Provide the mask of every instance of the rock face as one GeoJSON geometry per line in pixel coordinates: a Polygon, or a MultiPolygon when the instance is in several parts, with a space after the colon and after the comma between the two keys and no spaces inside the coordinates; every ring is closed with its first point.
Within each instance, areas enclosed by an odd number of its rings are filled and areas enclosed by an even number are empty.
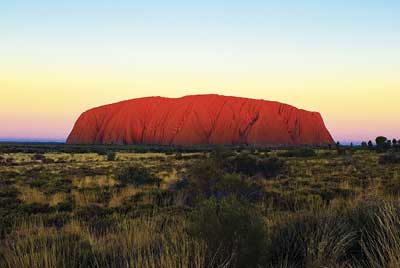
{"type": "Polygon", "coordinates": [[[325,126],[320,113],[301,110],[289,105],[276,102],[218,95],[194,95],[177,98],[149,97],[129,100],[94,108],[83,113],[77,121],[67,140],[67,144],[157,144],[168,145],[247,144],[266,146],[271,145],[316,145],[331,144],[335,142],[325,126]]]}

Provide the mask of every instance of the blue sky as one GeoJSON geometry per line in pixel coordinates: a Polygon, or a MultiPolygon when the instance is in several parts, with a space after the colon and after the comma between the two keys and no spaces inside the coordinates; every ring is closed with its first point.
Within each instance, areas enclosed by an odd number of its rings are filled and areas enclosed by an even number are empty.
{"type": "Polygon", "coordinates": [[[77,1],[24,1],[14,0],[0,3],[0,29],[5,46],[12,49],[13,44],[34,46],[56,50],[74,52],[77,48],[84,52],[101,52],[104,47],[113,46],[117,49],[130,47],[144,50],[161,46],[169,50],[195,48],[203,50],[228,49],[240,51],[270,49],[286,51],[296,48],[300,51],[316,50],[317,53],[325,50],[349,50],[353,52],[379,48],[394,49],[398,47],[400,40],[398,32],[400,21],[398,14],[400,1],[208,1],[77,1]]]}

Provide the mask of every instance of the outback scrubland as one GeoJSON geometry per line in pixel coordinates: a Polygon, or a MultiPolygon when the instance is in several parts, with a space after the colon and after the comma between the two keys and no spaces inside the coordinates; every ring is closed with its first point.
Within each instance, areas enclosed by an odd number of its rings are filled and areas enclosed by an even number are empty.
{"type": "Polygon", "coordinates": [[[71,146],[59,144],[0,144],[0,267],[48,267],[159,267],[163,268],[190,267],[367,267],[400,267],[400,159],[397,144],[379,146],[363,143],[363,147],[299,148],[274,149],[247,147],[188,148],[149,146],[71,146]]]}

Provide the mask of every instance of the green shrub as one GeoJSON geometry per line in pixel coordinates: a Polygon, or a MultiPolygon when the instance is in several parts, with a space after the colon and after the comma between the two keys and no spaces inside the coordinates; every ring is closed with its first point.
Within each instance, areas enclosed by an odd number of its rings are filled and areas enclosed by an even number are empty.
{"type": "Polygon", "coordinates": [[[186,204],[190,204],[194,201],[198,201],[204,198],[214,198],[218,200],[232,196],[236,197],[238,199],[250,202],[255,202],[261,199],[264,193],[263,188],[254,179],[235,173],[217,173],[208,177],[190,176],[180,180],[174,185],[173,190],[178,190],[186,194],[187,201],[190,201],[186,204]]]}
{"type": "Polygon", "coordinates": [[[256,183],[253,179],[243,176],[239,174],[224,174],[215,184],[212,188],[212,193],[214,197],[218,199],[225,198],[229,196],[233,196],[238,199],[253,202],[260,200],[264,192],[261,186],[256,183]]]}
{"type": "Polygon", "coordinates": [[[75,211],[75,215],[78,220],[83,222],[93,231],[97,233],[103,233],[108,231],[113,227],[115,223],[112,217],[113,210],[102,206],[93,204],[89,206],[79,208],[75,211]]]}
{"type": "Polygon", "coordinates": [[[260,174],[266,177],[272,177],[278,175],[283,169],[284,165],[284,161],[278,158],[274,157],[260,158],[251,154],[245,153],[240,153],[239,155],[226,158],[223,162],[223,166],[228,172],[246,174],[244,175],[252,176],[260,174]]]}
{"type": "Polygon", "coordinates": [[[228,198],[218,202],[214,199],[207,200],[199,205],[191,214],[191,224],[189,228],[189,233],[193,236],[205,242],[207,250],[207,261],[206,267],[210,266],[214,263],[226,263],[225,267],[255,267],[261,264],[262,259],[266,246],[266,231],[262,218],[247,205],[240,202],[234,198],[228,198]]]}
{"type": "Polygon", "coordinates": [[[138,186],[145,185],[158,185],[161,181],[160,179],[150,173],[144,166],[137,164],[133,164],[133,165],[126,167],[121,170],[117,176],[117,179],[123,184],[130,184],[138,186]]]}
{"type": "Polygon", "coordinates": [[[353,235],[347,224],[346,220],[341,217],[324,213],[306,213],[308,214],[299,215],[293,218],[289,218],[284,222],[276,226],[271,230],[270,245],[268,252],[267,263],[272,267],[297,267],[301,268],[314,267],[345,267],[351,257],[348,254],[353,244],[353,235]]]}
{"type": "Polygon", "coordinates": [[[108,152],[107,155],[107,161],[115,161],[116,159],[116,153],[114,152],[108,152]]]}
{"type": "Polygon", "coordinates": [[[388,181],[383,187],[383,190],[386,195],[396,196],[400,196],[400,178],[399,178],[388,181]]]}
{"type": "Polygon", "coordinates": [[[61,202],[54,206],[54,209],[59,212],[72,212],[73,206],[73,200],[71,196],[69,196],[65,201],[61,202]]]}
{"type": "Polygon", "coordinates": [[[390,152],[385,154],[379,157],[379,163],[383,165],[386,164],[400,164],[400,153],[398,152],[390,152]]]}
{"type": "Polygon", "coordinates": [[[53,159],[49,158],[44,158],[43,160],[42,158],[42,163],[47,164],[51,164],[55,162],[53,159]]]}
{"type": "Polygon", "coordinates": [[[33,204],[21,204],[20,208],[23,209],[24,212],[28,214],[44,214],[53,212],[54,210],[47,204],[31,203],[33,204]]]}
{"type": "Polygon", "coordinates": [[[187,176],[183,178],[171,187],[172,190],[183,190],[186,194],[186,198],[187,204],[191,204],[199,198],[208,198],[212,197],[218,199],[224,198],[228,196],[235,196],[236,198],[245,200],[252,202],[259,200],[263,195],[264,191],[256,179],[247,177],[249,174],[253,175],[261,173],[264,175],[274,173],[277,166],[281,167],[281,161],[269,158],[260,158],[253,156],[244,156],[242,154],[228,159],[222,163],[213,159],[208,159],[195,162],[189,169],[187,176]]]}
{"type": "Polygon", "coordinates": [[[41,161],[45,159],[45,155],[41,154],[36,154],[32,155],[31,159],[34,161],[41,161]]]}
{"type": "Polygon", "coordinates": [[[97,150],[96,151],[99,156],[105,156],[109,153],[108,152],[105,148],[100,148],[97,150]]]}
{"type": "Polygon", "coordinates": [[[376,146],[377,144],[378,151],[383,151],[387,149],[388,148],[388,144],[387,143],[388,139],[386,137],[382,136],[378,136],[375,141],[376,141],[376,146]]]}
{"type": "Polygon", "coordinates": [[[315,157],[316,155],[315,151],[312,148],[306,147],[302,148],[300,148],[289,150],[284,152],[278,153],[278,156],[283,157],[315,157]]]}
{"type": "Polygon", "coordinates": [[[192,185],[196,186],[196,188],[203,192],[209,192],[212,186],[223,176],[223,172],[219,165],[215,161],[208,159],[209,160],[199,161],[195,162],[190,168],[188,174],[190,181],[192,185]]]}
{"type": "Polygon", "coordinates": [[[70,193],[71,191],[72,185],[71,180],[61,177],[57,177],[53,178],[48,178],[46,179],[47,183],[45,185],[41,187],[47,194],[53,194],[59,192],[70,193]]]}
{"type": "Polygon", "coordinates": [[[11,165],[14,164],[14,158],[12,157],[8,157],[5,161],[7,165],[11,165]]]}
{"type": "Polygon", "coordinates": [[[185,196],[184,201],[187,205],[192,205],[199,198],[210,198],[213,194],[213,188],[218,181],[223,177],[224,173],[219,164],[215,161],[211,159],[206,159],[197,161],[192,165],[190,166],[186,176],[185,176],[170,186],[171,190],[179,191],[183,192],[185,196]]]}

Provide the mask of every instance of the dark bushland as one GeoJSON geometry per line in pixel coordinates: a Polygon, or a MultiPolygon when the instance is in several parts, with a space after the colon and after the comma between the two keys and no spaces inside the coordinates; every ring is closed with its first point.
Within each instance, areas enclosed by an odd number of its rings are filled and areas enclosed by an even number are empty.
{"type": "Polygon", "coordinates": [[[400,164],[400,152],[396,152],[392,151],[393,152],[389,152],[380,156],[379,161],[379,163],[384,165],[385,164],[400,164]]]}
{"type": "Polygon", "coordinates": [[[259,157],[249,153],[241,153],[234,156],[227,157],[222,161],[222,165],[225,170],[229,172],[239,173],[250,176],[261,175],[265,177],[273,177],[284,171],[283,170],[284,166],[284,161],[276,157],[259,157]]]}
{"type": "Polygon", "coordinates": [[[227,267],[255,267],[262,264],[262,257],[265,252],[267,243],[267,232],[261,216],[249,205],[243,203],[232,197],[229,197],[220,201],[213,199],[209,199],[198,205],[191,215],[191,224],[189,228],[189,234],[200,239],[205,242],[207,250],[206,253],[206,267],[220,267],[215,264],[225,263],[227,267]]]}
{"type": "Polygon", "coordinates": [[[278,156],[283,157],[314,157],[317,155],[314,150],[314,149],[307,147],[303,147],[305,148],[300,148],[284,151],[286,152],[282,152],[278,153],[278,156]]]}
{"type": "Polygon", "coordinates": [[[186,193],[187,204],[191,204],[205,198],[213,198],[217,200],[220,200],[229,196],[233,196],[238,199],[250,202],[255,202],[262,198],[264,192],[258,181],[242,174],[236,173],[227,173],[221,164],[212,159],[207,159],[205,160],[197,161],[189,170],[187,175],[176,183],[173,187],[173,189],[182,191],[186,193]]]}
{"type": "Polygon", "coordinates": [[[158,184],[162,181],[161,180],[149,172],[144,166],[137,164],[133,164],[120,170],[117,176],[117,179],[123,184],[130,184],[138,186],[143,185],[160,185],[158,184]]]}

